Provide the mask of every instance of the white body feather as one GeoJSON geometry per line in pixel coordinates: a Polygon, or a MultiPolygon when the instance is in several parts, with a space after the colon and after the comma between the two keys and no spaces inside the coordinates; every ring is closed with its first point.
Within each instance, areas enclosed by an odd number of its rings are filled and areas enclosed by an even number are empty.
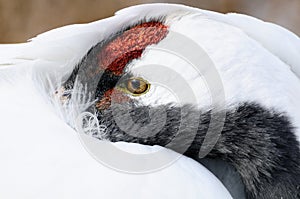
{"type": "MultiPolygon", "coordinates": [[[[300,69],[300,42],[298,37],[283,28],[248,17],[242,15],[232,14],[225,15],[178,5],[162,4],[137,6],[119,11],[116,16],[89,24],[68,26],[50,31],[39,36],[24,44],[0,45],[0,119],[1,123],[0,142],[0,197],[7,198],[151,198],[231,198],[227,190],[209,171],[199,164],[188,158],[183,157],[171,166],[158,172],[142,175],[128,175],[111,170],[101,165],[86,152],[81,144],[76,132],[57,116],[57,111],[47,102],[38,88],[34,74],[38,72],[44,74],[56,85],[65,78],[92,46],[116,31],[143,18],[151,18],[156,16],[167,15],[167,21],[172,21],[171,30],[181,33],[192,39],[204,49],[213,61],[219,72],[224,83],[227,106],[233,106],[245,100],[257,102],[264,106],[283,112],[287,112],[296,128],[300,127],[300,83],[299,79],[300,69]],[[184,16],[178,21],[173,19],[176,14],[184,16]]],[[[155,56],[155,52],[148,49],[142,59],[131,65],[132,69],[149,61],[169,65],[172,69],[185,72],[174,64],[179,62],[178,58],[168,55],[161,58],[155,56]]],[[[153,104],[171,102],[175,100],[163,93],[150,91],[148,98],[141,98],[142,102],[153,104]],[[159,101],[162,97],[166,101],[159,101]]],[[[203,80],[194,78],[189,71],[182,75],[190,81],[192,87],[197,87],[203,80]]],[[[118,143],[122,145],[146,152],[154,149],[151,147],[118,143]]],[[[208,104],[204,88],[198,95],[199,99],[203,100],[202,107],[208,104]]],[[[39,83],[47,83],[47,80],[39,81],[39,83]]],[[[300,140],[300,133],[299,128],[297,132],[300,140]]],[[[180,67],[185,68],[184,63],[180,67]]]]}
{"type": "MultiPolygon", "coordinates": [[[[63,198],[78,199],[87,198],[91,199],[96,198],[166,198],[170,197],[177,198],[231,198],[228,192],[218,180],[205,168],[191,159],[183,157],[170,167],[157,172],[140,175],[122,173],[103,166],[89,154],[81,143],[78,134],[56,115],[48,104],[40,94],[31,80],[31,70],[27,64],[0,70],[0,88],[1,92],[0,115],[1,122],[0,145],[0,157],[1,161],[0,168],[0,197],[8,199],[63,198]]],[[[139,146],[135,144],[119,143],[116,145],[129,148],[138,153],[151,153],[156,147],[139,146]]],[[[171,156],[174,152],[166,150],[166,156],[171,156]]],[[[107,150],[102,153],[109,153],[107,150]]]]}

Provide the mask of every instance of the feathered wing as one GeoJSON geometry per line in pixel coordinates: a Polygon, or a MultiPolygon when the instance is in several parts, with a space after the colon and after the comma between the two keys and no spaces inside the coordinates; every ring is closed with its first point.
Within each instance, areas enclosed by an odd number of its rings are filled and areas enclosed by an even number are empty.
{"type": "MultiPolygon", "coordinates": [[[[42,34],[23,44],[0,45],[0,119],[1,123],[0,144],[0,156],[4,163],[0,167],[0,186],[4,188],[1,194],[7,198],[40,198],[59,198],[63,195],[67,198],[97,197],[128,198],[136,197],[143,198],[164,198],[171,195],[175,198],[230,198],[229,194],[216,178],[202,166],[187,158],[183,157],[172,166],[159,172],[145,175],[133,176],[116,172],[104,167],[92,158],[82,147],[75,131],[67,126],[67,124],[54,114],[49,104],[44,101],[36,87],[36,82],[32,80],[32,75],[38,70],[40,74],[44,74],[57,85],[63,76],[69,74],[75,66],[93,45],[106,38],[116,30],[124,28],[124,24],[129,24],[140,19],[150,17],[157,17],[175,12],[198,12],[211,18],[231,25],[240,29],[263,46],[282,61],[289,65],[296,75],[300,75],[299,38],[288,31],[273,24],[263,22],[253,18],[242,15],[232,14],[225,15],[188,7],[168,4],[154,4],[152,5],[143,5],[125,9],[117,13],[115,17],[87,24],[66,26],[42,34]],[[14,191],[15,187],[20,188],[18,193],[14,191]]],[[[151,149],[145,146],[144,151],[151,149]]]]}
{"type": "Polygon", "coordinates": [[[239,28],[259,43],[282,61],[291,67],[291,69],[300,79],[300,39],[298,36],[284,28],[275,24],[262,21],[253,17],[240,14],[230,13],[232,14],[227,14],[227,18],[226,22],[239,28]]]}
{"type": "MultiPolygon", "coordinates": [[[[0,140],[0,155],[1,159],[0,172],[0,184],[1,188],[0,195],[5,198],[122,198],[164,198],[168,197],[177,198],[232,198],[224,186],[204,167],[188,158],[183,157],[169,167],[160,171],[143,175],[129,175],[115,171],[103,166],[89,155],[82,145],[76,131],[71,128],[58,116],[42,94],[38,84],[43,84],[49,80],[55,85],[61,81],[61,77],[68,74],[91,47],[117,29],[132,21],[139,13],[126,16],[118,16],[85,25],[72,25],[47,32],[23,44],[0,45],[0,119],[1,123],[0,140]],[[38,72],[43,79],[36,80],[35,76],[38,72]]],[[[132,147],[135,151],[148,152],[153,151],[152,147],[134,145],[125,143],[126,147],[132,147]]],[[[174,152],[166,150],[166,156],[171,156],[174,152]]]]}
{"type": "MultiPolygon", "coordinates": [[[[7,65],[0,69],[0,119],[1,123],[0,140],[0,156],[1,160],[0,171],[1,178],[0,183],[1,188],[0,195],[5,198],[76,198],[164,198],[168,196],[175,198],[231,198],[227,190],[206,168],[189,158],[183,157],[169,167],[157,172],[141,175],[131,175],[115,171],[104,166],[93,158],[84,148],[76,132],[54,113],[51,106],[36,88],[35,81],[32,81],[32,65],[37,64],[30,60],[23,60],[22,62],[11,65],[7,65]]],[[[131,147],[133,151],[147,153],[153,151],[152,147],[133,145],[125,143],[126,148],[131,147]]],[[[172,156],[173,151],[166,151],[165,156],[172,156]]]]}

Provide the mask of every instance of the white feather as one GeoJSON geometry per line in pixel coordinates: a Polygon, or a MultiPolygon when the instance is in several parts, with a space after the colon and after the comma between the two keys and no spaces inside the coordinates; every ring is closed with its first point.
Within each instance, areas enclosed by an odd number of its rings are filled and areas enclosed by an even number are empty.
{"type": "MultiPolygon", "coordinates": [[[[300,84],[296,74],[299,75],[299,38],[286,30],[277,26],[240,15],[225,15],[188,7],[168,4],[154,4],[137,6],[119,11],[116,16],[103,20],[87,24],[67,26],[44,33],[24,44],[0,45],[0,119],[1,123],[0,142],[0,156],[1,160],[0,169],[0,196],[4,198],[121,198],[231,198],[228,192],[220,182],[209,172],[204,167],[188,158],[183,157],[171,166],[158,172],[144,175],[128,175],[111,170],[103,166],[93,159],[83,148],[75,131],[68,126],[57,114],[61,107],[53,108],[49,100],[45,100],[73,69],[90,48],[116,31],[141,19],[157,17],[166,15],[171,24],[171,29],[183,34],[197,42],[207,53],[215,63],[224,83],[227,104],[236,104],[245,100],[258,102],[265,106],[288,113],[296,127],[300,127],[300,113],[299,106],[300,84]],[[47,88],[46,95],[40,91],[47,88]],[[182,18],[175,17],[180,14],[182,18]]],[[[143,59],[135,63],[135,67],[150,60],[156,54],[149,50],[143,59]]],[[[152,147],[129,144],[124,144],[138,151],[153,151],[152,147]]],[[[72,114],[66,115],[62,113],[63,117],[69,122],[75,118],[72,114]]],[[[170,62],[166,63],[173,67],[177,60],[169,55],[170,62]]],[[[187,72],[184,76],[187,80],[194,80],[187,72]]],[[[169,57],[153,60],[160,63],[169,57]]],[[[166,155],[170,155],[175,152],[167,151],[166,155]]],[[[192,85],[197,85],[200,81],[195,81],[192,85]]],[[[158,98],[154,96],[153,101],[158,98]]]]}
{"type": "MultiPolygon", "coordinates": [[[[132,21],[132,17],[121,16],[85,25],[71,26],[55,30],[41,35],[25,44],[0,45],[1,58],[0,69],[0,119],[1,123],[0,144],[0,156],[1,160],[0,171],[0,196],[7,199],[14,198],[83,198],[185,198],[231,198],[230,194],[218,180],[205,168],[198,163],[186,157],[181,158],[171,166],[160,171],[142,175],[130,175],[114,171],[102,165],[90,156],[81,143],[77,133],[66,124],[58,114],[61,107],[54,102],[57,106],[53,107],[53,101],[48,99],[54,93],[54,89],[74,67],[77,62],[82,58],[89,48],[119,28],[132,21]]],[[[131,148],[131,151],[149,153],[159,146],[151,147],[125,143],[115,143],[120,147],[131,148]]],[[[64,118],[71,119],[75,116],[62,114],[64,118]]],[[[173,151],[165,151],[166,156],[172,156],[173,151]]],[[[104,154],[110,151],[103,151],[104,154]]]]}
{"type": "MultiPolygon", "coordinates": [[[[94,159],[84,148],[80,141],[78,134],[56,115],[52,108],[37,89],[36,82],[32,80],[33,69],[31,64],[21,64],[0,70],[0,119],[1,123],[0,144],[0,157],[1,161],[0,168],[0,198],[12,199],[19,198],[29,199],[40,198],[70,198],[74,199],[89,198],[162,198],[170,197],[175,198],[187,197],[192,198],[231,198],[227,191],[219,181],[205,168],[191,159],[183,157],[171,166],[160,171],[143,175],[127,174],[115,171],[104,166],[94,159]]],[[[148,153],[153,151],[153,147],[123,143],[117,143],[116,146],[128,148],[132,151],[148,153]]],[[[166,151],[166,156],[172,156],[173,151],[166,151]]],[[[110,153],[108,150],[102,153],[110,153]]]]}

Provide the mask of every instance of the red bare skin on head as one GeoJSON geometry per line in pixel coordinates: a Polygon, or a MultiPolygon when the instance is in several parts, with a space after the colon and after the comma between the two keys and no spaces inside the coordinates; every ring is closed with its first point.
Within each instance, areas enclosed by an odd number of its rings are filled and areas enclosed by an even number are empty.
{"type": "Polygon", "coordinates": [[[107,44],[101,51],[98,55],[99,65],[100,69],[104,70],[108,70],[112,72],[116,75],[121,75],[125,67],[131,60],[135,59],[140,58],[145,48],[150,45],[156,44],[166,37],[169,28],[160,22],[147,22],[136,26],[126,31],[121,35],[116,38],[107,44]]]}
{"type": "Polygon", "coordinates": [[[106,109],[111,105],[111,102],[118,103],[123,103],[131,101],[129,100],[131,99],[127,96],[121,91],[115,89],[111,89],[107,91],[106,91],[103,97],[100,101],[96,103],[96,107],[101,110],[106,109]]]}
{"type": "MultiPolygon", "coordinates": [[[[125,66],[132,60],[136,59],[141,57],[143,52],[147,46],[158,43],[167,36],[168,32],[168,27],[160,22],[147,22],[136,26],[126,31],[119,36],[114,39],[104,46],[97,56],[98,60],[98,70],[107,70],[118,76],[123,74],[125,66]]],[[[106,109],[110,107],[111,103],[122,103],[129,102],[131,99],[125,94],[121,91],[113,89],[109,89],[111,90],[106,91],[102,98],[96,103],[96,107],[100,110],[106,109]]]]}

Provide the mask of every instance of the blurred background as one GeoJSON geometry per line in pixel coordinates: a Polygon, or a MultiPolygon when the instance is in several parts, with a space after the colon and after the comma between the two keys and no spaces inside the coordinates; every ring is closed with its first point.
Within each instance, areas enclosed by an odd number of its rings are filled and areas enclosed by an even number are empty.
{"type": "Polygon", "coordinates": [[[221,12],[225,13],[230,12],[234,12],[243,13],[257,17],[264,20],[274,22],[288,28],[300,36],[300,0],[239,0],[159,0],[73,0],[0,0],[0,43],[23,42],[32,37],[38,34],[54,28],[73,23],[84,23],[96,20],[110,16],[116,11],[122,8],[132,5],[144,3],[159,2],[181,3],[192,6],[221,12]]]}

